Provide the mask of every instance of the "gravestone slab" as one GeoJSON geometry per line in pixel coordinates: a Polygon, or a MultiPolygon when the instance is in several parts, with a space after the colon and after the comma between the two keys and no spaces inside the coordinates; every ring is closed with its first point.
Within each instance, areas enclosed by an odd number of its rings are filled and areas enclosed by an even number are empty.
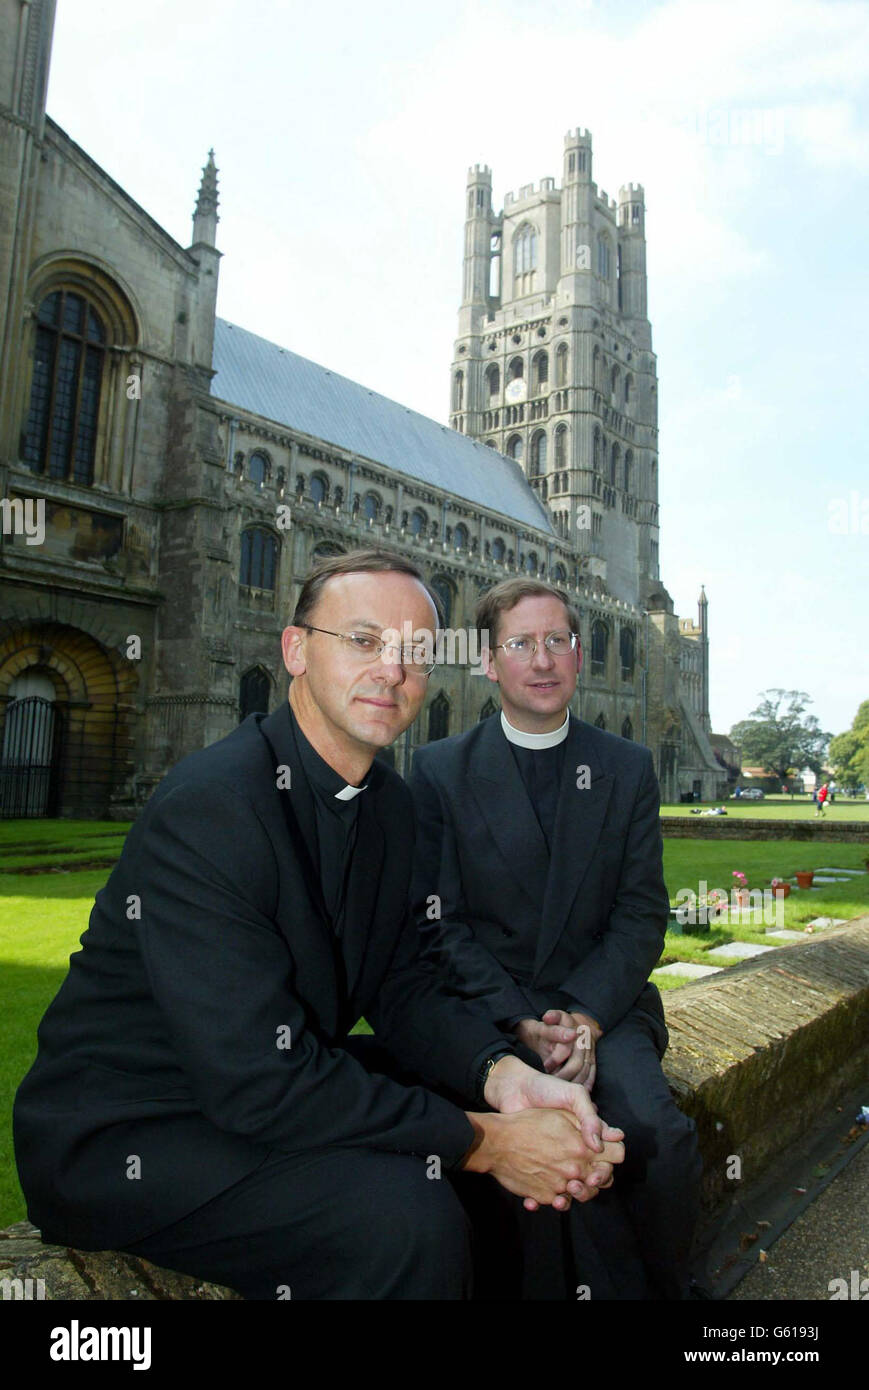
{"type": "Polygon", "coordinates": [[[713,958],[740,960],[761,955],[777,948],[754,943],[736,941],[710,950],[708,954],[713,958]]]}
{"type": "Polygon", "coordinates": [[[676,976],[694,979],[699,979],[712,974],[718,973],[724,968],[719,966],[710,966],[686,962],[677,962],[657,969],[653,972],[653,976],[676,976]]]}

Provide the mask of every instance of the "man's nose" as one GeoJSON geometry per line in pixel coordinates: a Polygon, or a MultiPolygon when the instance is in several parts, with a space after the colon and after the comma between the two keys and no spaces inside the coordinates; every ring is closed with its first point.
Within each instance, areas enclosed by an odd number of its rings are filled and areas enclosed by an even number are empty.
{"type": "Polygon", "coordinates": [[[398,645],[386,644],[383,649],[380,659],[375,665],[375,674],[387,685],[394,686],[403,682],[406,677],[406,672],[400,661],[401,649],[398,645]]]}
{"type": "Polygon", "coordinates": [[[552,654],[541,639],[536,642],[536,649],[532,656],[532,665],[542,669],[551,669],[555,663],[552,654]]]}

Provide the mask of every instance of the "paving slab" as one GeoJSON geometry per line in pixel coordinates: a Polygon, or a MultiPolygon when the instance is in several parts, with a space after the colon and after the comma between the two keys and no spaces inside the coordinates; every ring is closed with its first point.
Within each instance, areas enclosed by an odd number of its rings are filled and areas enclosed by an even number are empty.
{"type": "Polygon", "coordinates": [[[830,917],[819,917],[810,921],[807,925],[814,928],[825,928],[835,926],[844,925],[849,919],[838,919],[830,917]]]}
{"type": "Polygon", "coordinates": [[[777,948],[774,947],[748,942],[736,941],[714,948],[707,953],[712,958],[740,960],[760,955],[777,948]]]}
{"type": "Polygon", "coordinates": [[[822,875],[815,873],[812,886],[820,884],[831,884],[847,882],[850,880],[846,877],[838,876],[822,875]]]}
{"type": "Polygon", "coordinates": [[[826,866],[816,869],[815,874],[832,874],[850,876],[864,876],[867,871],[865,870],[840,868],[826,866]]]}
{"type": "Polygon", "coordinates": [[[766,936],[776,938],[782,940],[794,940],[805,941],[805,933],[801,931],[796,931],[788,929],[779,929],[777,930],[766,930],[766,936]]]}
{"type": "Polygon", "coordinates": [[[720,973],[723,967],[717,966],[710,966],[686,962],[677,962],[654,970],[652,976],[660,976],[664,975],[677,976],[693,979],[698,979],[716,973],[720,973]]]}

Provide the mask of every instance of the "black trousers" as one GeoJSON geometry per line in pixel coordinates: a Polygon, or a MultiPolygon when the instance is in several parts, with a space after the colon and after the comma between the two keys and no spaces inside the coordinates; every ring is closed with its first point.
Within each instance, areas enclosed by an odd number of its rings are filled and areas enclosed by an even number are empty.
{"type": "Polygon", "coordinates": [[[470,1230],[462,1207],[448,1180],[427,1177],[427,1164],[421,1158],[363,1149],[338,1148],[291,1155],[270,1151],[256,1171],[172,1225],[124,1248],[130,1253],[145,1257],[159,1265],[230,1287],[250,1300],[422,1300],[461,1299],[470,1297],[471,1273],[470,1230]]]}
{"type": "MultiPolygon", "coordinates": [[[[462,1173],[437,1175],[422,1158],[360,1148],[338,1148],[291,1155],[269,1150],[255,1172],[172,1225],[124,1248],[163,1266],[231,1287],[248,1299],[441,1299],[593,1301],[684,1297],[691,1240],[698,1207],[700,1164],[693,1122],[679,1113],[665,1083],[651,1027],[641,1015],[629,1015],[598,1046],[598,1076],[593,1095],[605,1120],[625,1129],[627,1157],[610,1189],[562,1214],[548,1207],[532,1214],[490,1177],[462,1173]]],[[[409,1083],[412,1078],[370,1038],[352,1038],[347,1043],[367,1068],[409,1083]]]]}
{"type": "Polygon", "coordinates": [[[573,1203],[566,1214],[547,1208],[527,1213],[521,1202],[495,1183],[482,1183],[474,1175],[458,1174],[453,1183],[467,1209],[475,1234],[475,1298],[490,1301],[505,1299],[591,1301],[681,1300],[687,1296],[692,1239],[699,1211],[701,1161],[694,1122],[677,1108],[663,1073],[658,1047],[665,1045],[659,1024],[640,1011],[629,1013],[597,1046],[597,1074],[592,1096],[603,1119],[625,1131],[625,1162],[616,1168],[614,1185],[585,1204],[573,1203]]]}

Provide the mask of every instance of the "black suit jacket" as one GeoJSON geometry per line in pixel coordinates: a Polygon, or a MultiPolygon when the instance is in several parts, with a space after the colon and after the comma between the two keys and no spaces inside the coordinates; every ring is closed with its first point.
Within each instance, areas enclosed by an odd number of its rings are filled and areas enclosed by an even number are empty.
{"type": "Polygon", "coordinates": [[[451,988],[461,997],[484,1001],[490,1017],[502,1024],[521,1016],[539,1017],[547,1007],[584,1008],[608,1032],[634,1007],[652,1019],[658,1051],[663,1055],[667,1038],[659,992],[648,980],[663,948],[670,906],[663,879],[658,787],[649,750],[570,717],[549,873],[545,841],[497,713],[462,735],[424,746],[416,753],[411,780],[418,825],[412,896],[416,918],[430,956],[447,972],[451,988]]]}
{"type": "Polygon", "coordinates": [[[297,759],[287,704],[268,716],[253,714],[224,739],[183,759],[160,784],[128,835],[120,860],[97,898],[67,979],[40,1023],[38,1057],[19,1088],[14,1107],[15,1154],[30,1216],[48,1238],[92,1249],[126,1245],[176,1220],[257,1168],[271,1149],[293,1153],[328,1146],[363,1146],[424,1156],[437,1153],[446,1168],[458,1162],[473,1140],[473,1129],[459,1107],[429,1091],[368,1072],[344,1047],[347,1031],[363,1013],[387,1048],[417,1075],[458,1095],[473,1095],[473,1059],[505,1038],[486,1016],[446,995],[431,964],[422,961],[407,903],[413,840],[411,796],[399,776],[375,761],[360,799],[358,837],[349,880],[343,943],[330,930],[309,846],[315,833],[315,810],[297,759]],[[289,768],[289,790],[278,790],[276,768],[289,768]]]}

